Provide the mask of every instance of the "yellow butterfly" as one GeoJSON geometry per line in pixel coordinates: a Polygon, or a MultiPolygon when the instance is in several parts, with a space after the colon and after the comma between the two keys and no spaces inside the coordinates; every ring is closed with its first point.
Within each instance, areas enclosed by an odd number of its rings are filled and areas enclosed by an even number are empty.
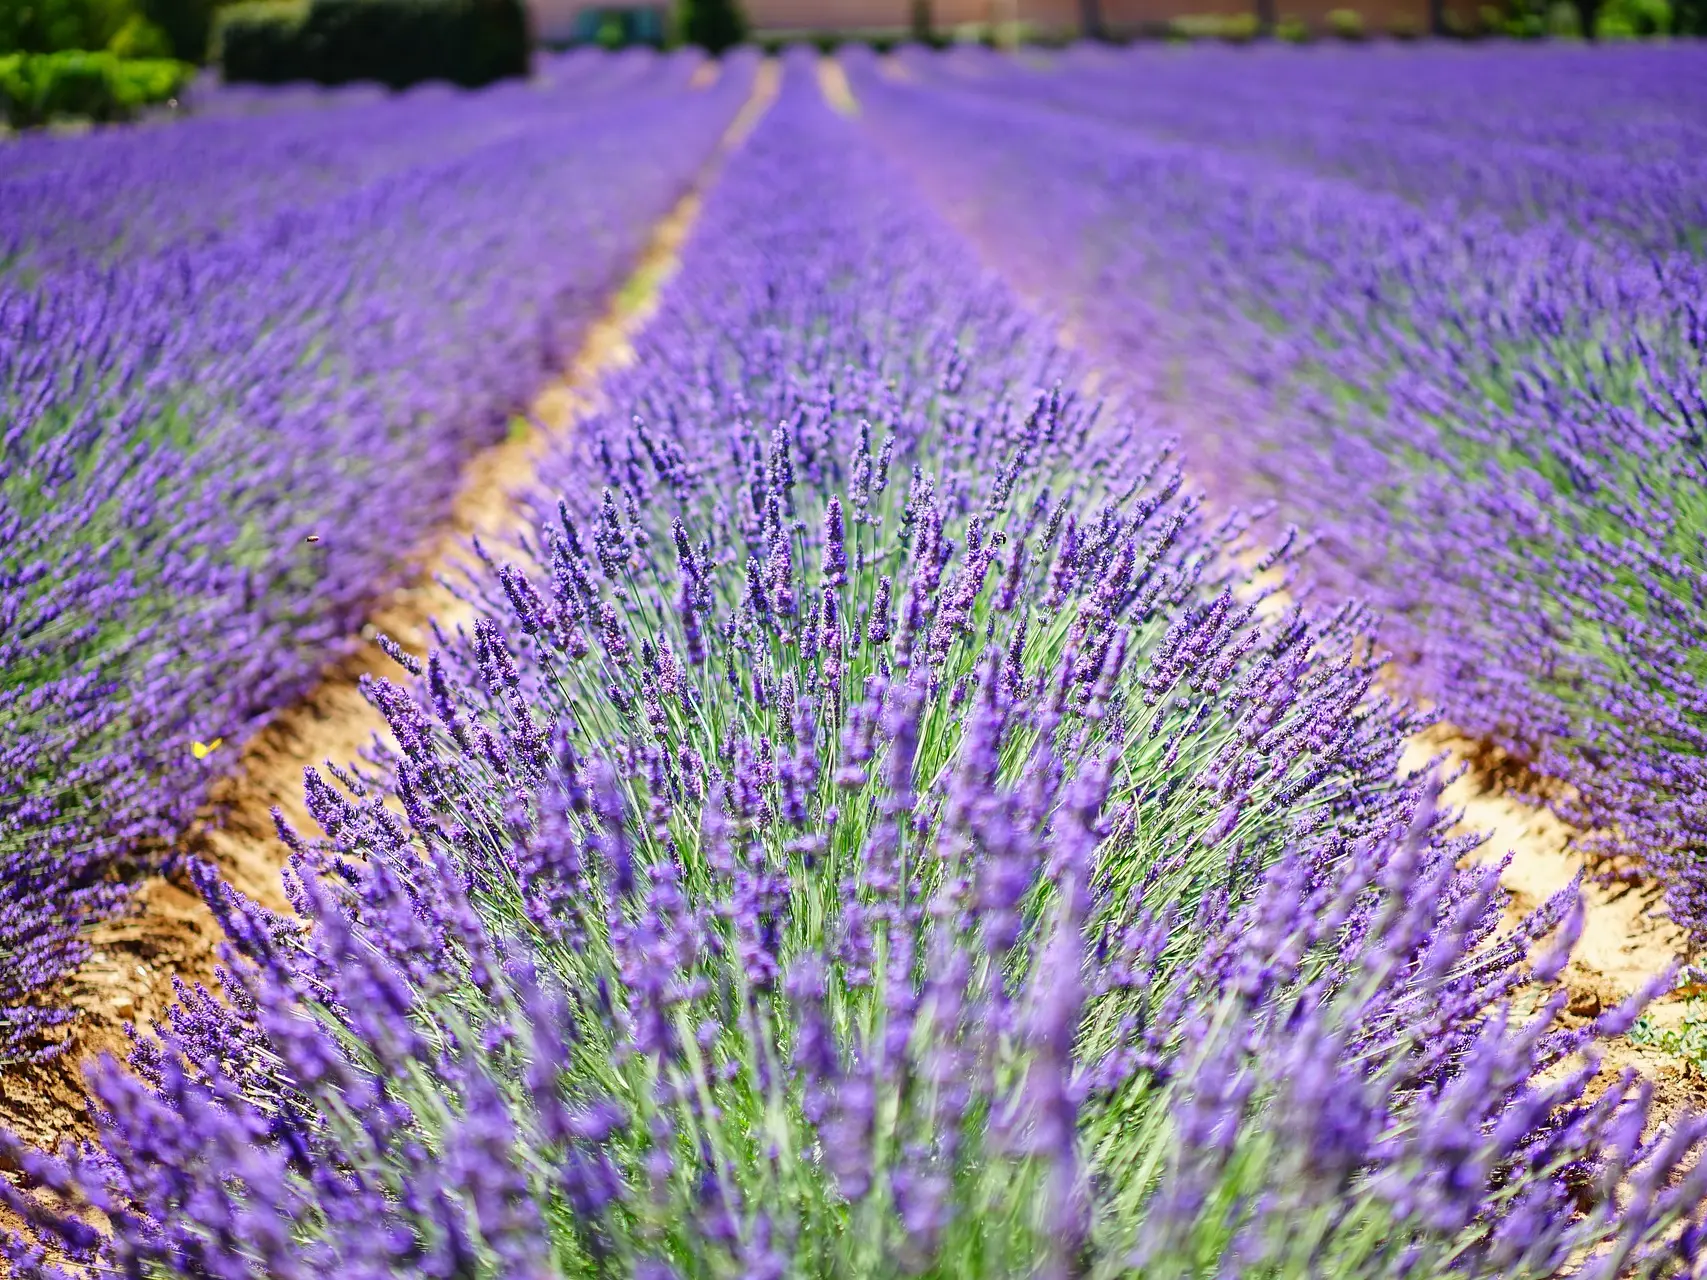
{"type": "Polygon", "coordinates": [[[223,737],[216,737],[211,742],[205,743],[198,741],[192,742],[191,747],[192,755],[199,760],[204,758],[220,746],[223,741],[223,737]]]}

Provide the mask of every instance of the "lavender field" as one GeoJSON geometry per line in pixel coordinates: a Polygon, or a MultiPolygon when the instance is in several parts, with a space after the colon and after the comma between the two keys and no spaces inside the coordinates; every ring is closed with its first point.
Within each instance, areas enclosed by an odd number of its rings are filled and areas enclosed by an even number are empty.
{"type": "Polygon", "coordinates": [[[1111,48],[697,55],[570,53],[486,91],[206,90],[182,120],[0,144],[0,1234],[13,1276],[342,1277],[1679,1277],[1707,1275],[1707,1091],[1693,963],[1707,926],[1707,50],[1684,43],[1623,47],[1111,48]],[[127,1021],[88,994],[148,919],[145,877],[194,890],[221,970],[181,973],[171,1008],[127,1021]],[[273,908],[241,892],[206,833],[281,767],[303,797],[250,852],[283,883],[273,908]],[[358,682],[378,734],[352,759],[368,719],[259,754],[270,725],[309,705],[371,639],[390,665],[358,682]],[[1516,887],[1524,855],[1460,818],[1463,793],[1553,824],[1558,891],[1516,887]],[[495,456],[526,459],[499,533],[433,554],[473,481],[495,456]],[[388,591],[441,573],[444,612],[421,636],[374,636],[388,591]],[[88,1094],[74,1131],[38,1123],[51,1079],[88,1094]]]}

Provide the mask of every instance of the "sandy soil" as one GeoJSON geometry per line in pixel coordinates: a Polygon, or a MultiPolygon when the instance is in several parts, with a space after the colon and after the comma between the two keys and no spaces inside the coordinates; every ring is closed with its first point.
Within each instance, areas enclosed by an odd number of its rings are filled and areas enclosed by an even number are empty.
{"type": "MultiPolygon", "coordinates": [[[[776,63],[763,63],[753,93],[691,189],[657,227],[632,275],[588,333],[570,367],[532,405],[533,430],[487,450],[470,461],[449,517],[411,556],[413,585],[380,602],[363,631],[361,649],[330,667],[313,695],[283,712],[248,744],[235,771],[217,784],[210,813],[186,838],[187,847],[216,864],[231,884],[275,909],[288,909],[279,882],[285,856],[270,815],[275,805],[300,829],[313,830],[301,800],[303,770],[328,761],[350,763],[383,727],[383,721],[359,694],[358,681],[367,672],[398,676],[398,669],[372,642],[381,631],[417,653],[426,651],[430,618],[454,627],[469,611],[438,579],[457,577],[470,535],[499,546],[518,528],[515,494],[529,487],[541,447],[596,405],[601,376],[634,360],[631,337],[648,320],[700,210],[703,192],[730,150],[742,141],[774,98],[779,78],[776,63]]],[[[174,999],[172,980],[212,983],[221,933],[206,905],[188,886],[154,876],[139,887],[131,912],[93,929],[94,952],[69,983],[65,996],[80,1013],[70,1050],[45,1065],[11,1069],[0,1076],[0,1123],[41,1146],[89,1135],[81,1068],[101,1052],[127,1053],[126,1023],[146,1026],[161,1018],[174,999]]]]}
{"type": "MultiPolygon", "coordinates": [[[[1444,750],[1453,765],[1469,761],[1472,769],[1445,793],[1445,801],[1463,811],[1462,826],[1487,834],[1484,857],[1514,855],[1501,880],[1511,893],[1513,914],[1530,911],[1586,869],[1584,859],[1574,846],[1573,831],[1547,809],[1530,806],[1500,791],[1497,763],[1480,759],[1473,744],[1443,727],[1410,743],[1404,766],[1417,767],[1444,750]]],[[[1635,993],[1655,975],[1665,971],[1686,948],[1684,933],[1656,910],[1656,897],[1638,886],[1608,885],[1589,880],[1583,890],[1587,911],[1584,930],[1566,979],[1573,991],[1596,994],[1609,1005],[1635,993]]],[[[1662,999],[1656,1009],[1675,1007],[1676,999],[1662,999]]]]}
{"type": "Polygon", "coordinates": [[[817,63],[817,77],[821,92],[827,103],[840,114],[851,118],[859,115],[859,106],[842,65],[834,56],[822,56],[817,63]]]}
{"type": "MultiPolygon", "coordinates": [[[[1549,810],[1524,803],[1509,794],[1507,776],[1517,772],[1509,762],[1491,756],[1444,725],[1409,742],[1401,768],[1416,769],[1444,753],[1448,771],[1463,764],[1469,767],[1445,792],[1442,801],[1460,811],[1460,828],[1487,837],[1478,856],[1490,862],[1511,855],[1500,884],[1511,893],[1506,913],[1513,922],[1568,885],[1586,866],[1571,829],[1549,810]]],[[[1584,876],[1584,930],[1561,980],[1571,996],[1565,1019],[1574,1024],[1590,1019],[1641,990],[1650,980],[1670,969],[1687,948],[1683,932],[1657,911],[1657,896],[1651,887],[1603,884],[1584,876]]],[[[1707,1080],[1693,1063],[1659,1049],[1620,1039],[1602,1047],[1603,1065],[1609,1074],[1632,1066],[1653,1081],[1661,1119],[1669,1119],[1684,1110],[1707,1111],[1707,1080]]],[[[1659,1027],[1676,1025],[1685,1010],[1683,995],[1671,991],[1650,1004],[1647,1017],[1659,1027]]]]}

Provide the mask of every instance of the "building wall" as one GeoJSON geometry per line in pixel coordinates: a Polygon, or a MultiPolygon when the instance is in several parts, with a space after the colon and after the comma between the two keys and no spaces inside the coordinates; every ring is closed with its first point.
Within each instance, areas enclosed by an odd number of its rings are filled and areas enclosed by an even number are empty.
{"type": "MultiPolygon", "coordinates": [[[[906,30],[912,25],[913,0],[744,0],[744,9],[755,30],[906,30]]],[[[1078,23],[1078,0],[930,0],[933,26],[945,30],[956,26],[1016,21],[1053,29],[1075,28],[1078,23]]]]}
{"type": "MultiPolygon", "coordinates": [[[[756,31],[813,31],[903,29],[911,26],[912,0],[744,0],[744,9],[756,31]]],[[[1076,31],[1081,18],[1080,0],[932,0],[932,19],[938,29],[946,31],[956,26],[1017,21],[1043,30],[1076,31]]],[[[1325,28],[1328,12],[1346,7],[1358,11],[1371,31],[1385,31],[1396,25],[1425,29],[1428,21],[1428,0],[1276,0],[1279,15],[1299,18],[1318,28],[1325,28]]],[[[1104,24],[1113,32],[1134,32],[1188,14],[1252,12],[1255,0],[1099,0],[1104,24]]],[[[1448,0],[1448,8],[1467,20],[1475,17],[1477,0],[1448,0]]]]}
{"type": "MultiPolygon", "coordinates": [[[[913,0],[742,0],[743,9],[755,31],[850,31],[871,30],[906,31],[912,24],[913,0]]],[[[1054,30],[1076,29],[1079,18],[1078,0],[931,0],[933,25],[945,30],[961,25],[1016,21],[1054,30]]],[[[623,0],[527,0],[538,31],[549,34],[573,29],[576,15],[584,10],[621,7],[623,0]]]]}
{"type": "Polygon", "coordinates": [[[526,0],[536,39],[551,42],[559,42],[569,39],[574,31],[578,14],[587,9],[604,7],[596,0],[526,0]]]}
{"type": "MultiPolygon", "coordinates": [[[[1318,31],[1327,30],[1327,15],[1338,8],[1357,11],[1372,34],[1406,28],[1419,32],[1426,31],[1429,19],[1428,0],[1274,0],[1277,17],[1299,19],[1318,31]]],[[[1169,19],[1190,14],[1241,14],[1254,12],[1255,0],[1247,3],[1225,0],[1101,0],[1101,13],[1110,32],[1135,33],[1164,26],[1169,19]]],[[[1477,0],[1447,0],[1447,12],[1455,13],[1467,23],[1472,23],[1477,13],[1477,0]]]]}
{"type": "MultiPolygon", "coordinates": [[[[905,31],[912,23],[912,0],[742,0],[744,11],[756,32],[905,31]]],[[[1044,30],[1076,31],[1080,18],[1080,0],[931,0],[932,21],[944,33],[958,26],[1016,21],[1044,30]]],[[[1230,14],[1252,12],[1256,0],[1099,0],[1103,22],[1112,33],[1134,33],[1163,26],[1169,19],[1189,14],[1230,14]]],[[[1326,13],[1338,8],[1355,8],[1373,33],[1407,25],[1420,29],[1427,25],[1428,0],[1276,0],[1276,12],[1282,17],[1300,18],[1316,28],[1326,28],[1326,13]]],[[[615,7],[622,0],[528,0],[538,31],[546,37],[573,29],[576,13],[589,8],[615,7]]],[[[1475,18],[1477,0],[1448,0],[1448,8],[1469,21],[1475,18]]]]}

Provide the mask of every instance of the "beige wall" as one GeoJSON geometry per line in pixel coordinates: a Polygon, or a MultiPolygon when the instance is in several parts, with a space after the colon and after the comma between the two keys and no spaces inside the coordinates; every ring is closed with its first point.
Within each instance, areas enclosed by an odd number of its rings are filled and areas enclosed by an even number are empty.
{"type": "MultiPolygon", "coordinates": [[[[1351,9],[1359,14],[1367,31],[1374,35],[1404,29],[1417,34],[1427,31],[1429,20],[1429,0],[1275,0],[1275,12],[1280,19],[1299,19],[1320,33],[1328,30],[1327,14],[1338,9],[1351,9]]],[[[1240,14],[1254,12],[1255,0],[1243,4],[1236,0],[1102,0],[1105,24],[1114,32],[1135,32],[1165,24],[1170,18],[1191,14],[1240,14]]],[[[1467,27],[1476,26],[1479,4],[1486,0],[1446,0],[1445,9],[1467,27]]]]}
{"type": "MultiPolygon", "coordinates": [[[[1280,18],[1296,18],[1321,31],[1327,28],[1327,14],[1339,8],[1356,10],[1371,33],[1387,32],[1397,27],[1408,27],[1419,32],[1426,30],[1429,15],[1428,0],[1275,0],[1275,11],[1280,18]]],[[[1243,4],[1238,0],[1100,0],[1104,22],[1113,32],[1134,32],[1163,25],[1171,18],[1192,14],[1239,14],[1255,12],[1255,0],[1243,4]]],[[[1468,23],[1473,23],[1477,10],[1477,0],[1447,0],[1447,11],[1457,14],[1468,23]]]]}
{"type": "Polygon", "coordinates": [[[872,28],[905,28],[909,23],[910,6],[908,0],[743,0],[743,11],[754,29],[795,29],[834,30],[872,28]]]}
{"type": "MultiPolygon", "coordinates": [[[[912,21],[912,0],[744,0],[744,10],[756,30],[907,29],[912,21]]],[[[931,0],[932,24],[943,29],[966,24],[1017,21],[1050,28],[1075,27],[1078,21],[1078,0],[931,0]]]]}
{"type": "MultiPolygon", "coordinates": [[[[906,28],[911,24],[912,0],[743,0],[744,8],[755,29],[820,31],[906,28]]],[[[1016,20],[1042,29],[1076,30],[1080,20],[1080,0],[932,0],[933,23],[944,32],[955,26],[1016,20]]],[[[1387,30],[1396,22],[1422,28],[1427,22],[1429,0],[1277,0],[1277,12],[1283,16],[1300,18],[1318,27],[1325,27],[1327,13],[1338,8],[1357,9],[1371,31],[1387,30]]],[[[1104,23],[1112,32],[1133,31],[1188,14],[1253,12],[1256,0],[1099,0],[1104,23]]],[[[1468,19],[1475,17],[1477,0],[1448,0],[1447,8],[1468,19]]]]}
{"type": "MultiPolygon", "coordinates": [[[[912,0],[742,0],[744,12],[757,31],[906,30],[912,22],[912,0]]],[[[959,25],[1013,20],[1053,29],[1077,27],[1079,0],[932,0],[933,24],[944,29],[959,25]]],[[[623,4],[624,0],[527,0],[538,30],[568,29],[579,11],[623,4]]],[[[631,3],[645,3],[649,0],[627,0],[631,3]]]]}
{"type": "MultiPolygon", "coordinates": [[[[756,31],[904,30],[911,25],[913,0],[742,0],[744,11],[756,31]]],[[[1079,0],[932,0],[932,19],[937,28],[946,32],[954,26],[1016,20],[1042,29],[1075,30],[1079,20],[1079,0]]],[[[1135,31],[1164,24],[1169,18],[1190,14],[1252,12],[1255,0],[1099,0],[1104,22],[1112,32],[1135,31]]],[[[1340,7],[1357,9],[1371,31],[1387,30],[1397,22],[1419,27],[1427,23],[1427,0],[1276,0],[1277,13],[1323,27],[1328,12],[1340,7]]],[[[528,0],[538,31],[566,30],[579,10],[619,3],[623,0],[528,0]]],[[[1477,0],[1448,0],[1448,8],[1473,20],[1477,0]]]]}
{"type": "Polygon", "coordinates": [[[584,10],[608,7],[602,0],[525,0],[535,32],[546,38],[564,38],[572,31],[576,16],[584,10]]]}

